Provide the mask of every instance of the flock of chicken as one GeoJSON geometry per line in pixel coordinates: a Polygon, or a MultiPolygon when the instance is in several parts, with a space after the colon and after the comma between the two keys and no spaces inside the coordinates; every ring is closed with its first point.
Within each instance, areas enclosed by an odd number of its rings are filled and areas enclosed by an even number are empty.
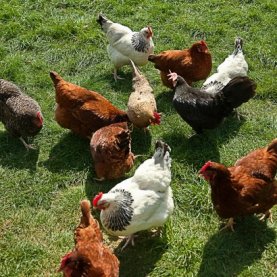
{"type": "MultiPolygon", "coordinates": [[[[99,14],[98,22],[108,38],[109,43],[107,49],[110,59],[114,65],[114,80],[122,79],[117,74],[118,69],[124,65],[131,65],[133,72],[133,90],[129,98],[127,112],[120,110],[98,93],[65,81],[55,72],[49,72],[56,91],[56,104],[55,119],[61,127],[69,129],[75,134],[90,139],[90,147],[98,180],[121,178],[133,165],[135,157],[131,150],[131,133],[130,126],[145,128],[152,124],[160,124],[162,115],[158,112],[153,90],[146,78],[137,67],[152,61],[159,72],[164,85],[174,90],[173,105],[180,116],[200,135],[204,129],[214,129],[238,107],[252,98],[255,94],[256,85],[254,81],[247,77],[248,66],[243,54],[241,37],[236,39],[234,52],[225,59],[217,68],[217,72],[209,77],[200,89],[191,87],[192,82],[208,78],[212,68],[212,59],[206,43],[202,40],[193,44],[189,49],[179,50],[168,50],[154,56],[153,32],[151,27],[146,27],[137,33],[125,26],[114,22],[99,14]]],[[[101,210],[100,218],[102,225],[109,234],[116,236],[123,236],[127,237],[124,249],[130,242],[134,244],[134,234],[140,231],[162,226],[173,212],[174,205],[171,187],[171,166],[170,147],[162,141],[156,141],[154,156],[145,161],[138,167],[133,176],[119,183],[107,193],[99,193],[92,201],[93,206],[101,210]]],[[[270,210],[277,202],[277,182],[275,178],[277,167],[277,138],[266,147],[256,150],[237,161],[234,166],[228,168],[221,164],[209,161],[198,172],[210,183],[212,201],[215,209],[220,217],[228,220],[224,228],[233,228],[234,217],[255,214],[262,214],[261,219],[272,218],[270,210]]],[[[98,222],[90,215],[90,202],[83,200],[81,204],[82,216],[81,221],[75,232],[75,248],[62,258],[60,269],[65,276],[119,276],[119,261],[103,243],[103,239],[98,222]]],[[[25,94],[14,84],[0,79],[0,118],[9,134],[19,137],[27,149],[34,147],[25,140],[39,133],[43,125],[43,118],[41,110],[37,102],[25,94]]]]}

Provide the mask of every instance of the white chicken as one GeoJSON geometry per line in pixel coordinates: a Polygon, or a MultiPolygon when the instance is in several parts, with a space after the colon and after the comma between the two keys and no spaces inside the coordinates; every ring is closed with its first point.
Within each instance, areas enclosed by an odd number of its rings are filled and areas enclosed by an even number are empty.
{"type": "Polygon", "coordinates": [[[242,51],[242,46],[243,42],[241,38],[237,37],[235,41],[235,47],[234,52],[225,59],[224,62],[219,65],[217,69],[217,72],[210,76],[203,84],[201,89],[207,92],[215,94],[224,88],[230,81],[236,77],[246,77],[248,70],[248,65],[245,59],[244,55],[242,51]]]}
{"type": "Polygon", "coordinates": [[[124,249],[130,241],[134,246],[134,234],[139,231],[151,229],[150,228],[162,226],[173,212],[174,206],[172,191],[170,186],[171,178],[171,169],[170,147],[165,143],[157,140],[153,157],[143,162],[136,170],[134,176],[125,180],[118,184],[107,193],[100,193],[93,198],[93,206],[101,210],[100,219],[104,227],[109,234],[116,236],[127,236],[127,240],[122,249],[124,249]]]}
{"type": "Polygon", "coordinates": [[[148,26],[142,29],[138,32],[134,32],[129,28],[118,23],[115,23],[100,14],[97,21],[101,26],[102,30],[106,33],[109,43],[107,47],[108,54],[110,59],[114,65],[114,80],[123,79],[117,75],[117,70],[124,65],[130,64],[130,59],[134,61],[135,64],[139,66],[144,65],[148,62],[148,56],[153,53],[154,48],[154,44],[152,39],[153,33],[152,28],[148,26]]]}

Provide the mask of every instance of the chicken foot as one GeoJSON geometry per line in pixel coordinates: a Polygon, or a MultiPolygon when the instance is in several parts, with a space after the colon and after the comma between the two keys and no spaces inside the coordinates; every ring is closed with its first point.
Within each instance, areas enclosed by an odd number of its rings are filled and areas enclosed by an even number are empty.
{"type": "Polygon", "coordinates": [[[269,220],[272,224],[273,222],[273,218],[271,210],[269,210],[265,212],[259,219],[260,221],[267,220],[269,217],[269,220]]]}
{"type": "Polygon", "coordinates": [[[219,230],[221,231],[225,229],[226,229],[230,228],[233,233],[234,231],[234,227],[233,226],[235,223],[234,218],[230,217],[232,218],[229,218],[225,226],[219,230]]]}
{"type": "Polygon", "coordinates": [[[119,76],[117,73],[117,69],[115,68],[113,73],[114,79],[115,81],[119,80],[123,80],[124,78],[119,76]]]}
{"type": "Polygon", "coordinates": [[[31,149],[32,150],[36,150],[36,149],[33,145],[29,144],[27,144],[25,140],[21,137],[19,138],[20,140],[28,151],[29,150],[31,149]]]}
{"type": "Polygon", "coordinates": [[[126,240],[126,241],[122,248],[121,249],[122,252],[127,246],[131,241],[132,246],[136,245],[135,244],[134,241],[135,235],[133,234],[130,235],[125,237],[124,240],[126,240]]]}

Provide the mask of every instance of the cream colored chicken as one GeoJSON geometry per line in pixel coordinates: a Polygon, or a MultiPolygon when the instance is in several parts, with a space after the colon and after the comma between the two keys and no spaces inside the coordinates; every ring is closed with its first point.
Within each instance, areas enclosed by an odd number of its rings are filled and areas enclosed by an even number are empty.
{"type": "Polygon", "coordinates": [[[132,60],[131,64],[133,68],[133,91],[130,96],[128,102],[128,107],[127,114],[129,119],[136,127],[141,128],[145,128],[152,124],[160,124],[160,120],[161,116],[157,111],[157,107],[155,98],[153,92],[153,90],[145,76],[142,75],[136,67],[132,60]]]}

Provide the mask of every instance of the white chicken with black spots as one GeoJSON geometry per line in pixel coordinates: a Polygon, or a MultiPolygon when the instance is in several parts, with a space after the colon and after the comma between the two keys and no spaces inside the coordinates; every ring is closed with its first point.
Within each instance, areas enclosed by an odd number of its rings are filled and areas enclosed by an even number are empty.
{"type": "Polygon", "coordinates": [[[140,231],[162,226],[173,212],[174,206],[172,190],[170,186],[171,180],[171,169],[170,147],[165,143],[161,141],[157,141],[153,157],[143,162],[136,170],[134,176],[125,180],[118,184],[107,193],[100,193],[93,198],[93,206],[101,210],[100,217],[102,224],[108,233],[114,236],[127,236],[127,240],[122,249],[124,249],[130,241],[134,246],[134,234],[140,231]]]}
{"type": "Polygon", "coordinates": [[[204,83],[201,89],[207,91],[205,92],[216,94],[226,86],[230,81],[236,77],[246,77],[248,70],[248,65],[245,59],[242,49],[243,42],[241,38],[237,37],[235,41],[235,48],[232,54],[227,57],[224,62],[219,65],[217,69],[217,72],[210,76],[204,83]]]}
{"type": "Polygon", "coordinates": [[[129,28],[125,26],[118,23],[115,23],[100,14],[97,20],[108,39],[109,43],[107,47],[108,54],[110,59],[114,65],[114,80],[123,79],[117,75],[117,70],[123,66],[130,64],[130,59],[138,66],[145,65],[148,61],[148,56],[153,53],[154,49],[154,44],[152,39],[153,33],[152,28],[148,26],[142,29],[138,32],[134,32],[129,28]]]}

